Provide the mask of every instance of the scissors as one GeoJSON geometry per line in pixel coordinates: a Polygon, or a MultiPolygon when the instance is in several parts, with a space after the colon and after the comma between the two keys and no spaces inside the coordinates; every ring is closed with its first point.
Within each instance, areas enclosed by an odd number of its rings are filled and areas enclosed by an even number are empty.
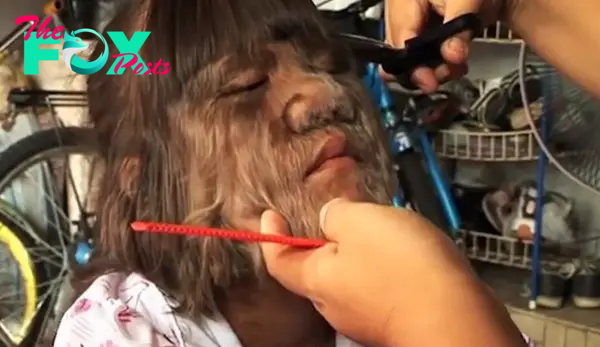
{"type": "Polygon", "coordinates": [[[345,43],[349,45],[355,56],[360,60],[380,64],[385,72],[397,76],[400,84],[409,89],[417,89],[410,81],[410,73],[418,67],[424,66],[434,68],[442,64],[444,60],[441,54],[442,44],[449,38],[465,31],[477,32],[481,27],[481,22],[476,13],[469,13],[460,16],[444,24],[429,28],[422,34],[406,41],[404,48],[395,48],[382,41],[363,36],[344,33],[340,34],[345,43]]]}

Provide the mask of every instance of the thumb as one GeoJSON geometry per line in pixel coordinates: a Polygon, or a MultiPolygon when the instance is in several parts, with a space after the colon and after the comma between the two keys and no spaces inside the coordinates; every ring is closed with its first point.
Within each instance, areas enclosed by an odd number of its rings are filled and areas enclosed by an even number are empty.
{"type": "MultiPolygon", "coordinates": [[[[469,45],[474,33],[467,31],[468,32],[463,32],[447,40],[442,47],[442,54],[447,61],[456,64],[461,64],[466,62],[469,54],[469,45]]],[[[462,1],[446,2],[446,6],[444,12],[444,23],[448,22],[464,14],[471,13],[477,13],[481,5],[481,0],[468,0],[466,1],[462,1]]]]}
{"type": "MultiPolygon", "coordinates": [[[[289,290],[299,295],[309,298],[313,297],[313,287],[314,279],[310,276],[317,273],[318,264],[318,260],[321,255],[324,248],[328,248],[327,244],[319,249],[301,249],[279,244],[270,243],[261,243],[262,254],[268,273],[281,284],[289,290]]],[[[277,235],[288,235],[288,226],[284,218],[274,211],[268,210],[262,214],[260,232],[264,234],[277,235]]]]}
{"type": "MultiPolygon", "coordinates": [[[[288,231],[288,226],[284,218],[277,213],[271,210],[267,210],[262,214],[260,224],[260,233],[264,234],[281,236],[289,234],[288,231]]],[[[277,263],[276,259],[284,252],[288,249],[288,247],[277,243],[267,242],[260,243],[262,251],[263,258],[270,273],[272,268],[277,269],[277,263]]]]}

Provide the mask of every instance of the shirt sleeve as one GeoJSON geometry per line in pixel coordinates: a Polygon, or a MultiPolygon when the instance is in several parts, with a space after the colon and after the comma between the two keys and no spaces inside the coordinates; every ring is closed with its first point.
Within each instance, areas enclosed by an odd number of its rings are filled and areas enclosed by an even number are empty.
{"type": "Polygon", "coordinates": [[[61,321],[55,338],[54,347],[174,347],[178,347],[175,343],[156,331],[150,322],[146,321],[143,317],[120,300],[116,299],[108,299],[104,301],[95,301],[84,297],[79,299],[65,314],[61,321]]]}

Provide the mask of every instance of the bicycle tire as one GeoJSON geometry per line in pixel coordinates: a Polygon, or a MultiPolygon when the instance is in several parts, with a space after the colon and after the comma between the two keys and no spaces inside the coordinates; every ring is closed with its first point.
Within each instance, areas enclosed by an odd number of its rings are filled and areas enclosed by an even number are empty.
{"type": "Polygon", "coordinates": [[[426,218],[439,228],[446,234],[452,238],[452,231],[437,192],[429,174],[425,167],[420,154],[414,151],[409,151],[396,156],[395,161],[399,166],[398,177],[400,185],[406,199],[414,210],[426,218]]]}
{"type": "Polygon", "coordinates": [[[29,227],[25,219],[20,216],[5,202],[0,202],[0,243],[6,245],[12,258],[15,262],[18,270],[20,280],[24,282],[25,302],[25,307],[22,318],[21,326],[17,334],[7,331],[3,325],[0,329],[0,341],[6,346],[26,346],[30,345],[30,335],[36,325],[36,318],[38,309],[37,303],[40,292],[38,291],[37,284],[46,281],[48,278],[43,264],[35,264],[29,255],[28,248],[35,246],[35,241],[27,231],[29,227]]]}
{"type": "MultiPolygon", "coordinates": [[[[13,143],[0,154],[0,190],[5,189],[11,181],[15,179],[32,161],[43,157],[43,155],[56,150],[71,152],[76,149],[81,153],[94,150],[96,137],[93,129],[81,127],[59,127],[36,132],[13,143]]],[[[31,322],[26,336],[18,345],[0,328],[0,340],[6,347],[32,346],[45,328],[46,318],[52,309],[52,306],[47,299],[37,310],[31,322]]],[[[40,283],[58,274],[41,264],[42,268],[36,269],[36,281],[40,283]]],[[[36,239],[30,234],[26,233],[21,239],[32,245],[36,245],[36,239]]],[[[46,241],[49,245],[57,245],[58,241],[50,235],[46,241]]],[[[0,207],[0,212],[4,211],[0,207]]],[[[38,293],[38,297],[42,296],[38,293]]]]}
{"type": "Polygon", "coordinates": [[[27,163],[32,158],[38,157],[42,154],[51,150],[77,147],[78,148],[86,147],[93,149],[96,143],[95,131],[91,128],[77,127],[59,127],[36,132],[17,141],[0,153],[0,187],[8,180],[15,178],[8,174],[12,172],[17,172],[23,163],[27,163]]]}

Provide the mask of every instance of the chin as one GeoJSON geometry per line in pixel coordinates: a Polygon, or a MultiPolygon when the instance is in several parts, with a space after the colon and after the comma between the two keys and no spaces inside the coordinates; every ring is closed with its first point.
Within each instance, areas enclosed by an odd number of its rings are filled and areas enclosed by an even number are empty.
{"type": "Polygon", "coordinates": [[[322,184],[316,184],[311,188],[323,203],[325,203],[335,198],[342,198],[351,201],[366,201],[366,187],[363,187],[362,185],[355,175],[350,175],[346,175],[340,176],[333,180],[325,182],[319,182],[322,184]]]}

